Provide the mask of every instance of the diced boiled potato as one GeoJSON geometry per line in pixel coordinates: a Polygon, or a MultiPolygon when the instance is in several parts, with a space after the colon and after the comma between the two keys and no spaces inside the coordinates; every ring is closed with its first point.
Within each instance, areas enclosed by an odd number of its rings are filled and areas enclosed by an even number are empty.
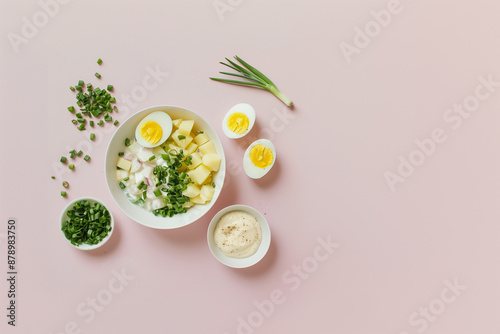
{"type": "Polygon", "coordinates": [[[144,181],[145,182],[146,182],[145,177],[141,172],[136,172],[134,175],[135,182],[138,184],[139,184],[144,181]]]}
{"type": "Polygon", "coordinates": [[[202,164],[187,173],[191,180],[199,185],[203,184],[203,182],[207,179],[211,172],[207,167],[202,164]]]}
{"type": "Polygon", "coordinates": [[[138,171],[142,168],[142,164],[140,163],[138,159],[134,159],[132,162],[131,168],[130,171],[132,173],[134,173],[138,171]]]}
{"type": "Polygon", "coordinates": [[[116,176],[118,181],[122,181],[124,179],[129,176],[129,172],[126,170],[117,170],[116,172],[116,176]]]}
{"type": "Polygon", "coordinates": [[[140,173],[145,176],[144,177],[148,178],[152,178],[153,174],[153,170],[154,168],[150,166],[145,166],[141,172],[140,173]]]}
{"type": "Polygon", "coordinates": [[[214,174],[211,174],[204,182],[203,184],[209,184],[211,185],[213,180],[212,175],[214,174]]]}
{"type": "Polygon", "coordinates": [[[174,141],[180,148],[185,149],[193,140],[193,136],[192,138],[189,134],[187,135],[182,134],[181,135],[180,130],[176,130],[172,135],[172,137],[174,141]],[[180,138],[178,137],[181,136],[180,138]],[[179,139],[182,138],[184,139],[179,139]]]}
{"type": "Polygon", "coordinates": [[[122,170],[129,171],[131,167],[132,164],[131,161],[127,160],[123,158],[119,158],[117,163],[117,167],[121,168],[122,170]]]}
{"type": "Polygon", "coordinates": [[[195,152],[190,155],[192,164],[188,166],[189,169],[193,169],[199,166],[202,162],[202,158],[199,153],[195,152]]]}
{"type": "Polygon", "coordinates": [[[138,159],[143,162],[147,162],[154,154],[152,149],[146,148],[142,148],[137,154],[138,159]]]}
{"type": "Polygon", "coordinates": [[[191,202],[193,202],[195,204],[205,204],[205,202],[200,196],[199,194],[198,196],[197,196],[193,198],[191,198],[191,202]]]}
{"type": "Polygon", "coordinates": [[[187,202],[182,205],[184,209],[185,208],[189,208],[195,205],[194,204],[194,203],[190,201],[188,202],[187,202]]]}
{"type": "Polygon", "coordinates": [[[200,188],[197,186],[191,183],[187,185],[187,189],[182,192],[182,194],[190,198],[192,198],[198,196],[200,193],[200,188]]]}
{"type": "Polygon", "coordinates": [[[187,151],[186,151],[179,147],[173,144],[170,144],[169,146],[169,150],[174,150],[178,155],[181,152],[186,156],[187,151]]]}
{"type": "Polygon", "coordinates": [[[134,141],[133,142],[130,146],[127,147],[127,151],[128,149],[131,153],[136,154],[142,149],[142,147],[138,142],[134,141]]]}
{"type": "Polygon", "coordinates": [[[216,154],[217,153],[214,146],[212,141],[208,140],[210,141],[208,141],[202,145],[199,146],[199,150],[203,155],[207,154],[212,153],[216,154]]]}
{"type": "Polygon", "coordinates": [[[205,143],[210,140],[208,135],[205,133],[199,133],[194,139],[195,142],[200,146],[204,144],[205,143]]]}
{"type": "Polygon", "coordinates": [[[183,120],[181,119],[174,119],[176,120],[172,120],[173,126],[177,128],[179,128],[179,126],[183,120]]]}
{"type": "Polygon", "coordinates": [[[217,172],[219,169],[221,162],[221,157],[217,154],[212,153],[208,153],[208,154],[203,155],[202,159],[202,163],[213,171],[217,172]]]}
{"type": "Polygon", "coordinates": [[[186,148],[187,154],[189,155],[196,151],[196,150],[198,147],[198,145],[193,142],[191,142],[186,148]]]}
{"type": "Polygon", "coordinates": [[[209,201],[212,199],[215,192],[215,188],[210,185],[203,185],[200,192],[200,198],[205,201],[209,201]]]}
{"type": "Polygon", "coordinates": [[[157,159],[158,158],[161,157],[162,154],[166,154],[165,150],[161,147],[158,146],[158,147],[153,148],[153,153],[157,159]]]}
{"type": "Polygon", "coordinates": [[[191,132],[194,125],[194,120],[185,120],[181,122],[178,128],[179,133],[186,136],[190,135],[191,132]]]}

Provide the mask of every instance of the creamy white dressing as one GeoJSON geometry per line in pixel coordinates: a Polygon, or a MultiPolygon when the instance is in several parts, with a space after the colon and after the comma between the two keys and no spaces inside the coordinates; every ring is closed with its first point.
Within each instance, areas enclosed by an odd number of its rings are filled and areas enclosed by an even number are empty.
{"type": "Polygon", "coordinates": [[[253,255],[259,247],[262,239],[262,233],[260,225],[257,218],[243,211],[232,211],[223,215],[218,222],[214,231],[214,241],[218,248],[227,256],[237,258],[244,258],[253,255]]]}

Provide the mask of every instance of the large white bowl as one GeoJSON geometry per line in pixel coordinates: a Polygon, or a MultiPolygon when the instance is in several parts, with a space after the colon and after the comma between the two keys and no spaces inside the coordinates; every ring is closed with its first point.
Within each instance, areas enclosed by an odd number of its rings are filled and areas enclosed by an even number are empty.
{"type": "Polygon", "coordinates": [[[267,253],[271,242],[271,232],[267,221],[263,215],[257,210],[249,206],[237,204],[238,205],[232,205],[225,208],[220,211],[212,218],[207,231],[207,241],[210,250],[216,259],[225,265],[234,268],[244,268],[249,267],[259,262],[267,253]],[[258,249],[253,255],[245,258],[235,258],[225,255],[216,244],[214,238],[214,232],[218,222],[224,214],[234,211],[244,211],[257,219],[260,225],[262,234],[262,239],[258,249]]]}
{"type": "Polygon", "coordinates": [[[145,226],[160,229],[171,229],[185,226],[194,222],[207,213],[214,204],[219,196],[222,189],[226,171],[225,157],[222,145],[217,134],[210,124],[201,116],[194,112],[184,108],[175,106],[153,106],[140,111],[128,118],[116,131],[111,139],[107,149],[105,163],[105,174],[107,184],[113,198],[122,211],[129,217],[135,221],[145,226]],[[178,214],[172,217],[163,217],[154,215],[143,208],[130,202],[126,197],[124,191],[119,187],[119,183],[116,178],[116,165],[119,152],[123,152],[125,149],[125,138],[134,139],[136,127],[143,118],[154,111],[163,111],[169,114],[172,119],[180,118],[185,119],[194,120],[195,124],[194,131],[203,130],[209,137],[213,143],[217,152],[222,158],[220,168],[213,181],[215,182],[215,192],[213,198],[208,204],[202,205],[196,205],[183,214],[178,214]]]}

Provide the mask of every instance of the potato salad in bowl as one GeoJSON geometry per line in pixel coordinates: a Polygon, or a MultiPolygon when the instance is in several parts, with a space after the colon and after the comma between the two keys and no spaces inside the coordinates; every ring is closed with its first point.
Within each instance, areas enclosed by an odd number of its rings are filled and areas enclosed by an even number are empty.
{"type": "Polygon", "coordinates": [[[121,125],[111,140],[106,156],[106,179],[112,195],[119,206],[129,217],[146,226],[165,229],[180,227],[196,221],[208,211],[218,197],[222,188],[225,174],[225,159],[221,143],[215,131],[201,116],[184,108],[167,106],[159,106],[146,109],[134,115],[121,125]]]}

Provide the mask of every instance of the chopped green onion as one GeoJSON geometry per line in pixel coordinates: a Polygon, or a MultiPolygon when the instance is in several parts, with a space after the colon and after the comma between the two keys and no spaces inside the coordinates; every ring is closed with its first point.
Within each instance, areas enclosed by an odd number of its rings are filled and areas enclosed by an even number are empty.
{"type": "Polygon", "coordinates": [[[129,177],[126,177],[122,180],[124,181],[128,181],[129,179],[129,177]]]}
{"type": "Polygon", "coordinates": [[[78,83],[79,86],[83,87],[84,85],[84,81],[83,80],[79,80],[78,83]]]}
{"type": "Polygon", "coordinates": [[[73,119],[72,122],[73,124],[77,124],[79,122],[75,119],[73,119]]]}
{"type": "Polygon", "coordinates": [[[107,89],[108,91],[112,91],[113,90],[113,86],[111,85],[107,85],[107,89]]]}
{"type": "Polygon", "coordinates": [[[83,117],[81,113],[77,113],[74,115],[78,118],[82,118],[83,117]]]}
{"type": "Polygon", "coordinates": [[[71,170],[73,170],[75,168],[74,164],[71,164],[67,167],[71,170]]]}
{"type": "Polygon", "coordinates": [[[80,123],[86,123],[86,119],[80,118],[79,118],[76,120],[80,123]]]}
{"type": "Polygon", "coordinates": [[[99,58],[97,61],[97,62],[100,66],[102,63],[102,59],[99,58]]]}
{"type": "Polygon", "coordinates": [[[67,159],[65,156],[61,156],[60,161],[62,163],[66,163],[67,159]]]}
{"type": "Polygon", "coordinates": [[[162,195],[161,190],[158,189],[154,191],[154,195],[157,197],[163,196],[162,195]]]}
{"type": "Polygon", "coordinates": [[[125,141],[125,146],[127,146],[127,147],[131,145],[131,142],[129,138],[126,138],[125,141]]]}
{"type": "Polygon", "coordinates": [[[82,131],[87,129],[85,127],[85,124],[82,123],[78,128],[78,130],[82,131]]]}
{"type": "Polygon", "coordinates": [[[74,86],[70,86],[70,90],[74,92],[75,91],[75,87],[74,86]]]}
{"type": "Polygon", "coordinates": [[[149,159],[149,161],[151,161],[155,159],[155,155],[152,155],[149,159]]]}
{"type": "Polygon", "coordinates": [[[124,155],[124,152],[120,152],[119,151],[118,156],[120,156],[120,157],[124,155]]]}
{"type": "Polygon", "coordinates": [[[116,119],[113,124],[115,125],[113,126],[117,126],[119,123],[118,119],[117,121],[116,119]]]}
{"type": "Polygon", "coordinates": [[[238,85],[248,86],[266,89],[278,98],[289,107],[293,109],[293,103],[290,99],[280,92],[276,86],[271,80],[258,70],[237,56],[233,56],[241,65],[238,64],[226,58],[229,64],[220,61],[220,63],[238,72],[239,74],[227,72],[220,72],[218,73],[245,79],[250,81],[233,80],[209,77],[211,80],[238,85]]]}
{"type": "Polygon", "coordinates": [[[52,179],[55,179],[55,176],[51,176],[52,179]]]}
{"type": "Polygon", "coordinates": [[[66,197],[67,195],[66,191],[61,191],[61,195],[62,197],[66,197]]]}
{"type": "Polygon", "coordinates": [[[103,126],[104,125],[104,121],[102,120],[101,119],[98,123],[99,126],[103,126]]]}
{"type": "Polygon", "coordinates": [[[69,152],[70,156],[70,158],[74,158],[74,157],[76,154],[76,150],[72,149],[74,150],[72,150],[69,152]]]}
{"type": "Polygon", "coordinates": [[[95,75],[97,78],[101,78],[101,75],[100,74],[96,72],[95,75]]]}
{"type": "Polygon", "coordinates": [[[91,127],[94,127],[94,121],[91,120],[89,123],[91,127]]]}
{"type": "Polygon", "coordinates": [[[181,140],[186,139],[186,136],[182,135],[178,135],[178,139],[181,140]]]}
{"type": "Polygon", "coordinates": [[[112,228],[110,214],[104,205],[97,203],[91,203],[87,200],[80,200],[74,204],[74,206],[67,211],[66,215],[68,220],[64,221],[61,228],[65,236],[73,245],[78,246],[82,244],[94,245],[99,243],[108,235],[112,228]]]}
{"type": "Polygon", "coordinates": [[[80,157],[83,153],[82,149],[81,151],[80,149],[77,154],[77,156],[79,156],[80,157]]]}
{"type": "Polygon", "coordinates": [[[67,108],[69,110],[67,111],[74,112],[75,110],[74,106],[70,106],[67,108]]]}
{"type": "Polygon", "coordinates": [[[90,160],[90,156],[89,155],[85,155],[84,160],[88,162],[90,160]]]}
{"type": "Polygon", "coordinates": [[[215,188],[216,187],[215,182],[212,182],[212,187],[215,188]]]}
{"type": "Polygon", "coordinates": [[[87,83],[87,88],[89,91],[92,87],[92,84],[91,83],[87,83]]]}
{"type": "Polygon", "coordinates": [[[92,140],[92,142],[95,138],[95,133],[91,133],[90,136],[90,140],[92,140]]]}
{"type": "Polygon", "coordinates": [[[205,131],[196,131],[196,133],[201,134],[205,133],[203,132],[205,131]]]}
{"type": "Polygon", "coordinates": [[[126,187],[126,185],[122,182],[120,182],[119,185],[121,189],[125,189],[126,187]]]}
{"type": "Polygon", "coordinates": [[[118,112],[118,107],[116,106],[114,106],[113,109],[115,112],[118,112]]]}
{"type": "Polygon", "coordinates": [[[77,90],[80,92],[82,91],[82,87],[80,85],[76,85],[75,88],[77,90]]]}
{"type": "Polygon", "coordinates": [[[63,185],[64,188],[68,188],[69,187],[69,183],[67,181],[63,181],[62,185],[63,185]]]}

